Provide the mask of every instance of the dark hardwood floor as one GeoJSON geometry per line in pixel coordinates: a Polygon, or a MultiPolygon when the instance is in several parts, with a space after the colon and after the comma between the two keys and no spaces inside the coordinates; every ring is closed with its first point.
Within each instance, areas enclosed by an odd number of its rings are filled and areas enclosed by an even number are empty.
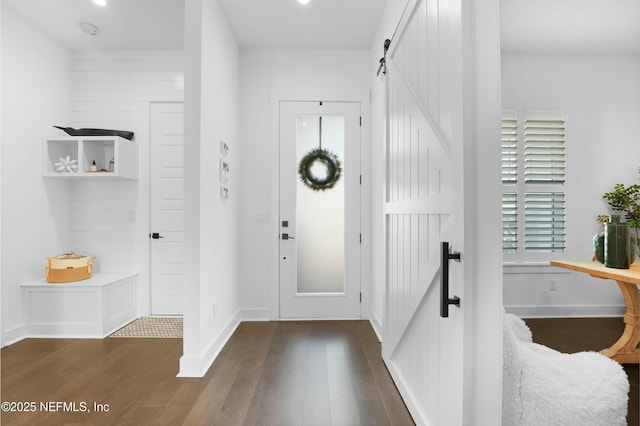
{"type": "MultiPolygon", "coordinates": [[[[524,319],[532,332],[534,341],[564,353],[572,353],[580,351],[598,351],[612,345],[622,333],[624,326],[621,318],[563,318],[559,319],[524,319]]],[[[627,421],[629,426],[640,426],[640,396],[639,385],[640,373],[638,364],[624,364],[623,367],[629,378],[630,386],[627,421]]]]}
{"type": "MultiPolygon", "coordinates": [[[[412,421],[380,357],[380,344],[367,321],[253,322],[241,324],[205,377],[201,379],[176,378],[182,347],[182,339],[28,339],[1,350],[2,401],[37,404],[35,412],[2,412],[2,425],[265,425],[413,425],[412,421]],[[51,411],[45,412],[41,402],[51,411]]],[[[567,353],[585,350],[598,350],[611,345],[623,331],[621,318],[590,318],[586,319],[526,319],[536,342],[567,353]]],[[[639,365],[623,365],[630,381],[628,420],[629,426],[640,426],[639,365]]],[[[23,403],[21,408],[32,408],[23,403]]]]}
{"type": "Polygon", "coordinates": [[[2,401],[37,404],[35,412],[2,412],[2,425],[250,425],[414,425],[381,359],[379,342],[367,321],[306,321],[301,322],[251,322],[241,324],[204,378],[176,378],[182,347],[182,339],[124,339],[108,338],[100,340],[55,339],[27,339],[1,350],[2,401]],[[42,402],[51,410],[43,411],[42,402]]]}

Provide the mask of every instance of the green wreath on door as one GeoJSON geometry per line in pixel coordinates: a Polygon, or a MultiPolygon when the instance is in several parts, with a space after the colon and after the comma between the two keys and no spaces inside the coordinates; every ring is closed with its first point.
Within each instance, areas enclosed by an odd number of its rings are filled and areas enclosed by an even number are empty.
{"type": "Polygon", "coordinates": [[[322,148],[322,118],[320,115],[319,120],[319,148],[314,149],[307,153],[300,161],[298,168],[298,173],[301,180],[306,186],[315,191],[325,191],[334,187],[340,179],[342,173],[341,162],[336,154],[328,150],[322,148]],[[322,176],[317,176],[312,169],[318,165],[327,171],[322,176]]]}
{"type": "Polygon", "coordinates": [[[315,191],[325,191],[334,187],[339,180],[342,172],[341,164],[336,154],[321,148],[316,148],[305,155],[301,160],[299,164],[298,171],[301,180],[306,186],[315,191]],[[326,168],[326,174],[323,176],[316,176],[311,169],[318,164],[326,168]]]}

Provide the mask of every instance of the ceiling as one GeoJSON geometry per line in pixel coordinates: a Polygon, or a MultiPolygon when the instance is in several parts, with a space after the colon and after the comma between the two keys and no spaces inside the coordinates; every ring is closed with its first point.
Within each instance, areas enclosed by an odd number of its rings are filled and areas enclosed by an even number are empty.
{"type": "Polygon", "coordinates": [[[1,0],[3,6],[7,6],[20,16],[71,50],[182,50],[184,35],[184,0],[109,0],[106,7],[97,6],[90,0],[1,0]],[[91,36],[81,31],[80,23],[91,23],[101,30],[97,36],[91,36]]]}
{"type": "MultiPolygon", "coordinates": [[[[184,0],[107,0],[108,4],[104,7],[97,6],[90,0],[2,0],[3,4],[72,50],[174,50],[183,48],[184,34],[184,0]],[[89,22],[102,30],[98,36],[91,36],[80,31],[80,23],[89,22]]],[[[301,5],[295,0],[208,0],[219,1],[238,43],[241,48],[265,47],[298,48],[369,48],[379,23],[385,4],[385,0],[311,0],[308,5],[301,5]]]]}
{"type": "Polygon", "coordinates": [[[500,0],[501,48],[504,53],[560,54],[575,55],[626,55],[640,56],[640,0],[500,0]]]}
{"type": "MultiPolygon", "coordinates": [[[[511,53],[598,55],[640,55],[640,0],[500,0],[501,42],[503,52],[511,53]]],[[[109,0],[106,7],[95,6],[90,0],[1,0],[6,5],[19,15],[72,50],[183,50],[184,30],[184,2],[193,0],[109,0]],[[83,33],[79,27],[84,21],[101,28],[100,35],[94,36],[83,33]]],[[[208,0],[219,1],[238,43],[241,48],[369,48],[384,9],[385,0],[311,0],[308,5],[299,5],[296,0],[208,0]]]]}
{"type": "Polygon", "coordinates": [[[345,48],[366,49],[370,48],[385,6],[386,0],[312,0],[306,5],[301,5],[295,0],[221,0],[222,7],[238,43],[242,47],[318,48],[336,49],[345,48]]]}

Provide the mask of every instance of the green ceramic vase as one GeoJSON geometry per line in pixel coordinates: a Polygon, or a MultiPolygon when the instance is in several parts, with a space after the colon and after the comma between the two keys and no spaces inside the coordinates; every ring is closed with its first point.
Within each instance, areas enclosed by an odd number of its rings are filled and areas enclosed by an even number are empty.
{"type": "MultiPolygon", "coordinates": [[[[603,231],[594,236],[593,238],[594,254],[597,261],[604,264],[605,262],[604,255],[605,251],[605,232],[603,231]]],[[[630,257],[629,263],[631,264],[635,262],[636,256],[637,244],[637,240],[635,236],[631,232],[630,239],[630,251],[629,255],[630,257]]]]}
{"type": "Polygon", "coordinates": [[[631,257],[631,249],[630,228],[629,223],[621,223],[619,215],[611,215],[605,227],[604,243],[604,264],[608,267],[622,269],[629,269],[631,257]]]}

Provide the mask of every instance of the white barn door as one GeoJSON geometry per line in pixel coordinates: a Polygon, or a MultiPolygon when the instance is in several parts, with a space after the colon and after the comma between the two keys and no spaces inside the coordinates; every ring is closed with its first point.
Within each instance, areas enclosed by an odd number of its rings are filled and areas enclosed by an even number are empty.
{"type": "Polygon", "coordinates": [[[460,307],[446,304],[449,310],[448,318],[441,317],[442,280],[441,243],[448,242],[454,250],[460,250],[464,243],[464,191],[462,175],[463,116],[462,99],[463,90],[461,18],[460,0],[418,0],[410,2],[386,56],[387,107],[386,178],[385,204],[387,269],[385,335],[383,345],[383,356],[417,423],[442,426],[463,424],[465,309],[466,302],[462,280],[465,256],[462,252],[462,262],[449,262],[449,294],[443,295],[447,300],[456,296],[461,299],[460,307]]]}

